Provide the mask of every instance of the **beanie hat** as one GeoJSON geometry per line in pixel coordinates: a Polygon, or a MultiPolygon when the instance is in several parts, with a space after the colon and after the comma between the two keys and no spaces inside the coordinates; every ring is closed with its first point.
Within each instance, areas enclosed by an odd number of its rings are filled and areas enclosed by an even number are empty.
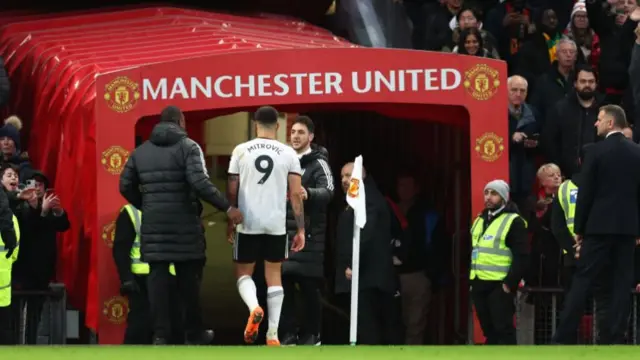
{"type": "Polygon", "coordinates": [[[498,193],[502,198],[505,202],[509,201],[509,197],[510,187],[505,181],[497,179],[497,180],[490,181],[485,187],[484,189],[485,191],[489,189],[494,191],[498,193]]]}
{"type": "Polygon", "coordinates": [[[587,9],[584,0],[579,0],[574,4],[570,17],[572,21],[576,13],[581,12],[587,13],[587,9]]]}
{"type": "Polygon", "coordinates": [[[13,140],[16,148],[16,153],[20,153],[20,131],[22,127],[22,122],[20,118],[14,115],[9,117],[4,121],[4,126],[0,130],[0,137],[7,137],[13,140]]]}

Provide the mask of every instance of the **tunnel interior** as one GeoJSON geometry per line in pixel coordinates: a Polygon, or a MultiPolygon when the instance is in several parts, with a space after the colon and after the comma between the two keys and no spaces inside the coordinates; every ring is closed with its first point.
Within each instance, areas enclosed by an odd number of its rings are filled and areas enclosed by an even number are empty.
{"type": "MultiPolygon", "coordinates": [[[[431,109],[427,106],[418,112],[411,111],[410,116],[394,117],[385,114],[394,109],[378,111],[321,108],[307,109],[286,108],[288,125],[297,113],[311,116],[316,126],[314,143],[327,148],[336,188],[329,212],[325,258],[325,281],[323,323],[323,344],[346,344],[348,337],[348,315],[340,305],[341,301],[334,294],[333,287],[335,275],[335,229],[338,215],[345,207],[344,195],[339,184],[341,166],[362,154],[365,167],[384,195],[394,198],[396,176],[401,173],[414,175],[418,181],[424,198],[445,220],[449,245],[443,255],[446,259],[442,279],[436,279],[430,306],[427,344],[448,344],[463,343],[466,338],[468,310],[466,272],[469,249],[467,232],[470,216],[470,178],[469,119],[466,110],[460,107],[431,109]]],[[[205,267],[201,294],[204,322],[216,330],[217,344],[241,344],[247,309],[237,294],[231,256],[231,247],[226,241],[225,215],[206,205],[203,217],[206,231],[208,261],[205,267]]],[[[222,110],[185,113],[188,135],[206,149],[206,122],[213,118],[246,109],[222,110]]],[[[230,154],[207,156],[207,164],[212,182],[222,191],[226,191],[226,172],[230,154]]],[[[154,116],[140,119],[136,126],[136,144],[145,141],[159,118],[154,116]]],[[[244,136],[245,142],[252,136],[248,131],[244,136]]]]}

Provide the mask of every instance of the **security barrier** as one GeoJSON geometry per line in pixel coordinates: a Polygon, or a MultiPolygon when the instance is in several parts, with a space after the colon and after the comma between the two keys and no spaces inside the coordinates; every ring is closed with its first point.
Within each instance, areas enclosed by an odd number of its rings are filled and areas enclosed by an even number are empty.
{"type": "MultiPolygon", "coordinates": [[[[535,288],[525,287],[520,289],[515,301],[516,309],[515,321],[517,333],[517,340],[519,345],[540,345],[549,344],[559,324],[564,301],[564,291],[560,288],[535,288]]],[[[576,334],[577,344],[598,344],[598,321],[607,316],[604,307],[598,304],[598,299],[589,298],[585,305],[585,312],[576,334]]],[[[632,301],[627,335],[625,340],[627,344],[640,344],[640,325],[639,321],[640,311],[640,294],[632,290],[630,294],[632,301]]],[[[473,339],[473,334],[469,333],[469,339],[473,339]]],[[[470,332],[474,331],[472,326],[470,326],[470,332]]]]}
{"type": "Polygon", "coordinates": [[[13,309],[12,326],[14,336],[13,343],[20,345],[28,344],[31,345],[39,344],[46,345],[58,345],[66,343],[66,311],[67,303],[66,290],[63,284],[49,284],[49,289],[45,291],[32,291],[14,290],[12,296],[12,305],[13,309]]]}

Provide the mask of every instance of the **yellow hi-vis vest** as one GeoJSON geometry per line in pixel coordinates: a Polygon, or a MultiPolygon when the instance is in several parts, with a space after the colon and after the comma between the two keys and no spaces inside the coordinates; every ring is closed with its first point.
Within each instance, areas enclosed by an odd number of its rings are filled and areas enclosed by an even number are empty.
{"type": "Polygon", "coordinates": [[[11,305],[12,283],[12,269],[13,263],[17,260],[19,251],[20,231],[18,220],[14,214],[12,218],[14,230],[15,231],[17,244],[11,257],[7,259],[6,257],[8,250],[5,245],[1,236],[0,237],[0,307],[7,307],[11,305]]]}
{"type": "Polygon", "coordinates": [[[488,281],[501,281],[507,276],[512,262],[512,254],[510,249],[506,245],[506,237],[514,220],[520,216],[514,213],[502,213],[495,219],[491,223],[483,233],[484,219],[480,216],[475,220],[471,228],[472,248],[470,276],[471,280],[476,279],[488,281]]]}
{"type": "MultiPolygon", "coordinates": [[[[567,180],[561,184],[558,191],[559,201],[565,216],[567,227],[571,235],[575,236],[574,228],[574,224],[578,192],[578,188],[571,180],[567,180]]],[[[563,249],[563,254],[567,254],[567,251],[563,249]]]]}
{"type": "MultiPolygon", "coordinates": [[[[140,275],[148,275],[150,271],[149,265],[141,260],[140,243],[141,214],[141,211],[130,204],[126,204],[123,208],[128,214],[134,227],[136,233],[136,237],[133,244],[130,255],[132,261],[131,270],[133,274],[140,275]]],[[[175,268],[173,264],[169,268],[170,273],[175,276],[175,268]]]]}

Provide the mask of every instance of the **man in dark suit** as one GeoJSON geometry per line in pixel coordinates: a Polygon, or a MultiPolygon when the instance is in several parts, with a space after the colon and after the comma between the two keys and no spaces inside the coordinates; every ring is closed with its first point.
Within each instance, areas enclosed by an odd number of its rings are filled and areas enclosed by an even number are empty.
{"type": "Polygon", "coordinates": [[[577,266],[573,281],[561,319],[553,341],[557,343],[568,343],[575,339],[575,333],[584,310],[584,305],[587,294],[593,282],[607,264],[610,264],[611,303],[607,328],[601,329],[600,342],[604,344],[623,343],[630,307],[630,291],[633,284],[633,273],[635,239],[639,236],[640,222],[640,147],[624,137],[622,130],[627,126],[626,115],[620,106],[608,105],[601,108],[596,123],[597,133],[606,139],[593,145],[586,156],[581,175],[580,192],[577,201],[575,220],[575,233],[577,266]]]}

